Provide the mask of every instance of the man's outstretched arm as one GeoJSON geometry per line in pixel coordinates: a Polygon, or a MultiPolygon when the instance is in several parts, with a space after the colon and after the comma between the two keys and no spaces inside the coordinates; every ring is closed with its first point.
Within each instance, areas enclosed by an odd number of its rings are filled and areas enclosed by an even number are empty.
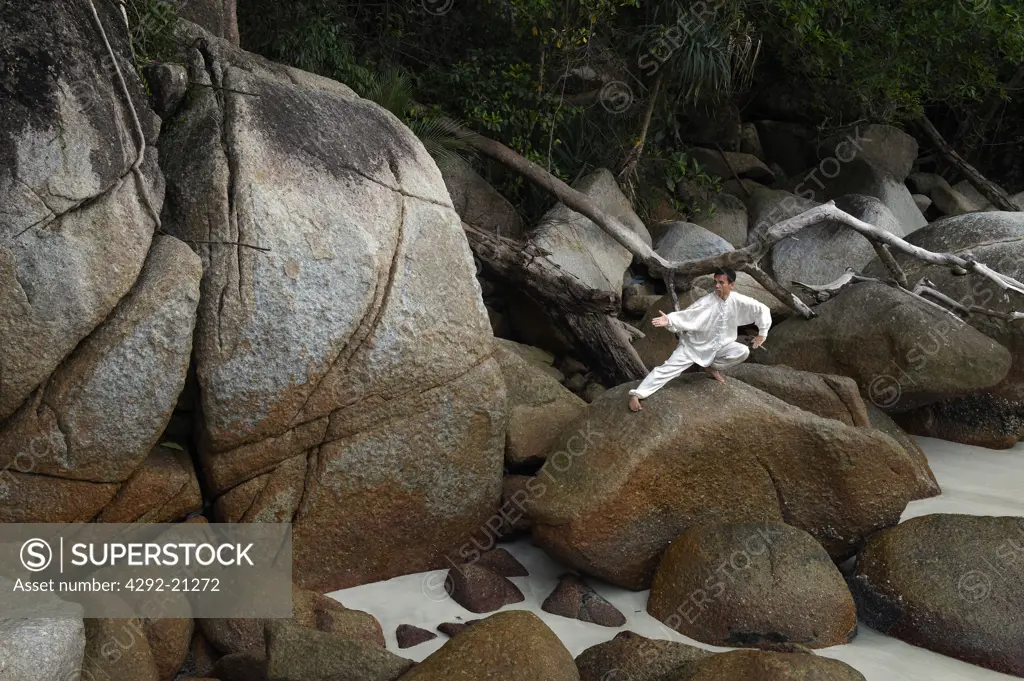
{"type": "Polygon", "coordinates": [[[744,300],[743,310],[744,314],[741,316],[740,325],[755,324],[758,328],[758,335],[753,342],[752,346],[755,348],[760,347],[765,340],[772,323],[770,309],[764,304],[752,299],[744,300]]]}
{"type": "Polygon", "coordinates": [[[687,331],[696,331],[707,324],[706,316],[707,302],[705,298],[701,298],[683,310],[666,314],[659,310],[660,316],[653,319],[652,324],[657,327],[663,327],[674,334],[687,331]]]}

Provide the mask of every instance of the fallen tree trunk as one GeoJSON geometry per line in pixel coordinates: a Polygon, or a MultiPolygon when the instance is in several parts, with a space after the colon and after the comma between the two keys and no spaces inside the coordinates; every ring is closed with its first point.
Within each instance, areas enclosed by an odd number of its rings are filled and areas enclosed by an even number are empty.
{"type": "Polygon", "coordinates": [[[592,289],[548,259],[546,252],[534,245],[499,236],[464,222],[463,228],[473,252],[491,271],[504,280],[514,284],[543,306],[580,313],[617,314],[621,303],[619,293],[592,289]]]}
{"type": "Polygon", "coordinates": [[[620,294],[590,288],[547,258],[547,253],[535,245],[499,236],[464,222],[463,227],[473,253],[489,270],[502,279],[515,285],[544,309],[553,322],[572,338],[582,350],[588,365],[593,368],[603,382],[612,385],[642,379],[648,371],[632,344],[631,332],[614,315],[620,311],[620,294]]]}
{"type": "Polygon", "coordinates": [[[582,346],[586,349],[590,367],[596,369],[599,374],[614,385],[643,379],[649,372],[632,344],[627,331],[615,318],[600,314],[567,312],[563,314],[565,324],[574,337],[582,341],[582,346]]]}
{"type": "Polygon", "coordinates": [[[917,121],[920,127],[928,137],[936,146],[941,155],[949,162],[955,166],[965,175],[969,182],[997,208],[1004,211],[1020,211],[1019,207],[1014,204],[1006,193],[993,183],[987,179],[954,150],[925,115],[921,115],[917,121]]]}

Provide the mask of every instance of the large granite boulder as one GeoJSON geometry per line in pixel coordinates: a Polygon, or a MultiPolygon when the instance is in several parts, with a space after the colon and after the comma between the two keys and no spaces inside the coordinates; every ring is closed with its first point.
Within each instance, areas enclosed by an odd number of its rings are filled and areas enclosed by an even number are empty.
{"type": "Polygon", "coordinates": [[[774,225],[816,207],[819,203],[802,198],[784,190],[755,187],[745,201],[748,212],[748,243],[752,240],[753,236],[762,232],[774,225]]]}
{"type": "MultiPolygon", "coordinates": [[[[907,242],[934,252],[957,254],[962,257],[971,256],[1002,274],[1024,281],[1024,213],[995,211],[968,214],[941,219],[907,236],[907,242]]],[[[947,268],[929,264],[894,252],[896,259],[906,274],[911,288],[924,279],[931,281],[938,290],[965,306],[973,305],[1002,312],[1024,311],[1024,296],[1012,293],[1006,294],[987,278],[972,273],[964,276],[953,276],[947,268]]],[[[1013,403],[1024,403],[1024,322],[1009,322],[985,315],[972,314],[966,320],[969,325],[1008,349],[1013,361],[1010,370],[997,384],[985,386],[990,394],[1013,403]]],[[[867,274],[880,276],[886,269],[877,259],[864,269],[867,274]]],[[[957,326],[956,318],[951,318],[953,326],[957,326]]]]}
{"type": "Polygon", "coordinates": [[[823,169],[817,167],[808,172],[789,181],[785,188],[803,198],[821,203],[851,194],[874,197],[883,203],[903,226],[904,234],[929,224],[917,206],[902,178],[890,174],[884,166],[869,158],[859,157],[847,162],[836,161],[823,169]]]}
{"type": "Polygon", "coordinates": [[[799,644],[813,649],[848,643],[856,633],[857,616],[853,599],[839,570],[823,547],[803,530],[777,523],[708,523],[690,528],[670,544],[661,560],[653,580],[647,610],[652,615],[683,635],[705,643],[722,646],[771,647],[780,644],[799,644]]]}
{"type": "Polygon", "coordinates": [[[703,373],[680,376],[645,401],[643,410],[634,414],[626,405],[628,391],[636,382],[614,387],[592,403],[582,416],[562,431],[539,475],[546,492],[530,501],[533,540],[551,555],[581,571],[630,589],[648,588],[661,554],[678,535],[697,522],[783,521],[811,533],[835,558],[848,557],[867,534],[896,523],[918,486],[918,466],[894,440],[871,429],[850,426],[806,412],[733,378],[722,384],[703,373]]]}
{"type": "Polygon", "coordinates": [[[453,159],[439,167],[454,208],[463,222],[508,238],[521,239],[524,231],[523,221],[511,203],[496,190],[467,163],[457,159],[453,159]]]}
{"type": "MultiPolygon", "coordinates": [[[[137,281],[155,230],[154,211],[159,212],[163,201],[163,184],[153,147],[148,146],[135,181],[129,172],[137,160],[140,142],[117,77],[87,4],[38,1],[5,4],[0,30],[0,58],[5,64],[4,87],[0,89],[0,254],[0,356],[3,378],[0,393],[0,422],[11,416],[109,315],[137,281]]],[[[156,138],[160,122],[146,107],[146,95],[133,68],[120,14],[115,5],[100,3],[98,9],[149,146],[156,138]]]]}
{"type": "MultiPolygon", "coordinates": [[[[995,212],[1000,210],[991,204],[988,198],[983,195],[969,180],[965,179],[956,183],[952,188],[959,193],[968,199],[972,205],[976,205],[983,211],[995,212]]],[[[1020,192],[1009,196],[1010,200],[1024,211],[1024,192],[1020,192]]]]}
{"type": "Polygon", "coordinates": [[[500,499],[505,420],[503,380],[492,355],[491,331],[467,243],[438,169],[416,137],[394,116],[335,81],[267,62],[187,25],[189,78],[197,85],[186,107],[167,125],[161,137],[162,165],[168,184],[164,229],[196,244],[205,269],[195,344],[196,373],[203,401],[199,458],[212,496],[234,495],[222,506],[227,516],[294,522],[294,572],[299,585],[323,591],[435,568],[489,518],[500,499]]]}
{"type": "Polygon", "coordinates": [[[580,674],[580,681],[662,681],[668,675],[682,670],[692,663],[709,657],[714,653],[682,643],[661,639],[652,639],[628,630],[619,633],[611,640],[587,648],[576,657],[576,664],[580,674]]]}
{"type": "MultiPolygon", "coordinates": [[[[843,224],[827,221],[800,230],[796,235],[777,242],[772,248],[770,264],[772,273],[783,286],[794,291],[801,290],[792,283],[796,281],[817,286],[829,283],[842,276],[849,267],[858,272],[877,257],[874,248],[866,238],[843,224]]],[[[861,220],[901,238],[908,233],[903,225],[883,203],[874,197],[851,195],[835,199],[836,207],[861,220]]]]}
{"type": "Polygon", "coordinates": [[[552,377],[517,353],[518,343],[496,339],[494,356],[500,365],[507,389],[508,409],[508,421],[506,433],[505,459],[508,464],[539,463],[547,454],[550,444],[564,425],[576,418],[586,406],[586,402],[571,392],[552,377]]]}
{"type": "Polygon", "coordinates": [[[551,629],[532,612],[520,610],[509,610],[487,617],[462,630],[438,650],[402,676],[400,681],[449,681],[455,679],[500,679],[504,681],[579,681],[580,676],[571,654],[551,629]]]}
{"type": "Polygon", "coordinates": [[[725,240],[735,248],[740,248],[746,244],[748,225],[748,217],[745,205],[739,198],[723,192],[713,200],[714,212],[710,217],[702,217],[694,218],[694,223],[725,240]]]}
{"type": "MultiPolygon", "coordinates": [[[[82,666],[86,642],[85,630],[82,619],[63,618],[59,619],[0,619],[0,681],[46,681],[70,679],[77,679],[82,666]]],[[[0,579],[7,590],[14,584],[0,579]]]]}
{"type": "Polygon", "coordinates": [[[936,208],[944,215],[953,216],[981,210],[981,206],[976,203],[954,188],[940,175],[931,173],[916,173],[907,178],[908,185],[918,194],[922,194],[928,197],[936,208]]]}
{"type": "Polygon", "coordinates": [[[727,151],[720,151],[696,147],[689,150],[690,156],[695,159],[711,174],[726,179],[730,179],[736,176],[740,178],[748,178],[763,183],[769,184],[775,181],[775,175],[762,160],[753,155],[746,153],[727,151]]]}
{"type": "Polygon", "coordinates": [[[731,368],[723,372],[799,408],[825,418],[835,419],[849,426],[870,427],[869,418],[855,382],[847,377],[797,370],[784,366],[773,366],[745,363],[731,368]]]}
{"type": "Polygon", "coordinates": [[[772,328],[764,352],[751,354],[750,361],[767,364],[783,364],[806,371],[847,376],[856,381],[862,393],[878,406],[892,412],[899,412],[946,398],[964,395],[995,386],[1005,379],[1012,359],[1006,348],[967,325],[904,292],[880,283],[866,282],[852,285],[830,300],[815,307],[817,317],[811,320],[792,318],[772,328]]]}
{"type": "Polygon", "coordinates": [[[760,681],[865,681],[865,677],[855,669],[840,661],[803,653],[790,653],[763,651],[738,651],[718,654],[685,668],[682,674],[666,677],[665,681],[735,681],[741,679],[756,679],[760,681]]]}
{"type": "Polygon", "coordinates": [[[188,657],[190,645],[194,632],[194,620],[190,618],[166,618],[164,619],[146,619],[143,623],[145,633],[160,681],[174,681],[188,657]]]}
{"type": "MultiPolygon", "coordinates": [[[[632,254],[593,222],[559,203],[548,212],[533,231],[531,239],[536,245],[550,253],[548,259],[592,288],[617,293],[621,291],[623,275],[632,261],[632,254]]],[[[651,237],[643,223],[635,214],[628,199],[621,191],[611,172],[606,169],[600,169],[578,180],[573,187],[587,196],[605,211],[615,217],[631,230],[648,246],[652,245],[651,237]]]]}
{"type": "MultiPolygon", "coordinates": [[[[293,586],[293,615],[289,622],[298,626],[318,631],[342,639],[360,641],[381,648],[385,647],[385,639],[379,622],[370,614],[359,610],[349,609],[330,597],[293,586]]],[[[266,630],[269,624],[283,621],[279,619],[242,618],[218,619],[214,618],[202,618],[197,620],[199,630],[209,645],[224,655],[264,651],[266,630]]]]}
{"type": "Polygon", "coordinates": [[[861,158],[869,161],[890,175],[901,181],[907,178],[918,156],[918,142],[914,137],[895,127],[881,124],[871,124],[864,126],[858,125],[853,128],[838,133],[821,142],[817,150],[819,158],[824,159],[833,157],[844,164],[853,158],[861,158]]]}
{"type": "Polygon", "coordinates": [[[382,648],[363,641],[339,638],[285,621],[274,621],[268,624],[266,634],[267,681],[349,681],[394,681],[413,667],[414,663],[382,648]]]}
{"type": "Polygon", "coordinates": [[[884,433],[899,443],[918,465],[918,493],[914,496],[914,500],[932,497],[941,494],[941,489],[934,474],[929,465],[927,457],[920,445],[890,416],[872,402],[868,401],[864,403],[871,427],[884,433]]]}
{"type": "Polygon", "coordinates": [[[240,40],[236,4],[236,0],[172,0],[178,7],[179,16],[201,26],[215,36],[225,39],[238,46],[240,40]]]}
{"type": "MultiPolygon", "coordinates": [[[[189,364],[202,270],[199,259],[185,244],[172,237],[159,236],[133,288],[95,331],[91,333],[0,429],[0,465],[12,476],[11,495],[0,507],[0,518],[5,522],[85,522],[92,519],[150,454],[167,424],[184,385],[189,364]]],[[[136,499],[138,516],[157,509],[166,498],[136,499]]]]}
{"type": "Polygon", "coordinates": [[[981,394],[941,401],[901,414],[893,415],[901,427],[911,434],[992,449],[1009,449],[1014,447],[1019,440],[1024,439],[1024,400],[1012,400],[987,394],[981,394]]]}
{"type": "Polygon", "coordinates": [[[656,250],[657,254],[668,260],[682,260],[699,259],[716,255],[733,250],[733,246],[723,238],[696,224],[685,222],[676,222],[665,225],[665,232],[660,241],[656,250]]]}
{"type": "Polygon", "coordinates": [[[917,517],[872,536],[857,557],[856,573],[851,583],[860,616],[868,626],[914,645],[1008,674],[1024,677],[1024,620],[1019,616],[1024,605],[1024,571],[1021,567],[1024,556],[1024,518],[935,514],[917,517]]]}
{"type": "Polygon", "coordinates": [[[906,451],[917,467],[915,500],[939,495],[941,491],[923,451],[892,419],[873,404],[862,399],[855,381],[845,376],[821,374],[793,369],[789,367],[744,363],[723,372],[795,406],[822,417],[835,419],[851,426],[873,428],[889,436],[906,451]]]}
{"type": "Polygon", "coordinates": [[[130,523],[134,522],[167,523],[181,520],[190,513],[202,510],[203,502],[199,485],[189,453],[182,449],[176,449],[166,445],[158,445],[120,488],[115,496],[104,508],[96,520],[107,523],[130,523]]]}
{"type": "Polygon", "coordinates": [[[96,619],[85,619],[86,646],[80,676],[66,677],[73,679],[131,679],[135,681],[161,681],[158,668],[145,632],[144,621],[136,618],[126,619],[96,619]]]}

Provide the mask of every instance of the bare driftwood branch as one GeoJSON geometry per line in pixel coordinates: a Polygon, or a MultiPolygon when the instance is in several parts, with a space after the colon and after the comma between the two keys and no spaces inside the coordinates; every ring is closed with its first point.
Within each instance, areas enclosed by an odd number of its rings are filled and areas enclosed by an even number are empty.
{"type": "Polygon", "coordinates": [[[802,316],[806,318],[812,318],[817,315],[795,294],[787,290],[754,263],[748,263],[741,266],[740,270],[748,274],[770,293],[793,309],[802,316]]]}
{"type": "Polygon", "coordinates": [[[631,344],[631,337],[643,333],[612,316],[619,312],[621,301],[618,293],[592,289],[548,259],[548,253],[534,244],[520,242],[493,234],[463,221],[462,225],[473,254],[499,277],[515,285],[543,308],[553,323],[560,327],[578,343],[603,381],[612,385],[643,378],[648,372],[631,344]]]}
{"type": "Polygon", "coordinates": [[[615,385],[644,378],[649,372],[630,341],[629,334],[617,319],[604,315],[592,313],[574,313],[570,312],[563,315],[564,322],[573,335],[582,341],[582,345],[589,356],[591,366],[595,366],[600,375],[615,385]]]}
{"type": "Polygon", "coordinates": [[[876,253],[881,261],[886,267],[899,286],[905,289],[909,287],[908,281],[904,272],[889,250],[888,246],[872,241],[871,243],[876,253]]]}
{"type": "MultiPolygon", "coordinates": [[[[926,262],[975,272],[991,280],[1004,290],[1013,290],[1024,295],[1024,284],[995,272],[982,263],[955,255],[935,253],[909,243],[891,233],[862,221],[837,208],[833,200],[774,225],[752,243],[738,249],[701,259],[682,261],[669,261],[656,253],[618,219],[599,208],[591,198],[571,187],[500,143],[475,134],[466,140],[482,153],[512,168],[551,193],[566,206],[590,219],[635,256],[656,276],[664,276],[669,273],[691,277],[712,273],[721,266],[739,269],[748,264],[755,264],[773,244],[795,234],[804,228],[826,221],[834,221],[855,230],[871,241],[884,245],[926,262]]],[[[792,304],[792,296],[787,296],[782,302],[792,304]]]]}
{"type": "Polygon", "coordinates": [[[916,286],[913,292],[920,296],[927,295],[948,305],[966,315],[974,313],[998,318],[1010,322],[1014,322],[1024,320],[1024,313],[1015,311],[1009,312],[1001,312],[975,305],[966,306],[935,289],[929,280],[925,279],[916,286]]]}
{"type": "Polygon", "coordinates": [[[630,340],[646,338],[646,336],[642,331],[631,325],[619,319],[614,319],[614,323],[618,324],[622,329],[629,336],[630,340]]]}
{"type": "Polygon", "coordinates": [[[985,178],[978,170],[971,165],[954,150],[925,115],[921,115],[917,120],[918,125],[935,145],[944,158],[959,169],[976,189],[983,195],[997,208],[1004,211],[1020,211],[1019,207],[1014,204],[1006,193],[993,183],[985,178]]]}
{"type": "MultiPolygon", "coordinates": [[[[706,258],[670,262],[655,252],[621,221],[603,210],[590,198],[497,141],[465,131],[462,137],[476,150],[516,171],[553,195],[568,208],[588,218],[625,248],[655,276],[663,277],[673,295],[674,308],[678,309],[674,281],[677,276],[696,277],[726,267],[746,272],[780,300],[807,319],[816,315],[799,297],[784,288],[756,265],[774,244],[797,233],[807,227],[829,221],[841,224],[859,233],[880,249],[879,256],[892,248],[924,262],[948,267],[955,273],[974,272],[992,281],[1001,289],[1024,295],[1024,284],[997,272],[968,256],[932,252],[914,245],[880,228],[862,221],[836,207],[833,200],[756,233],[744,247],[706,258]]],[[[563,316],[571,331],[582,343],[604,375],[616,383],[637,379],[646,375],[646,369],[621,326],[610,322],[606,315],[570,313],[563,316]]],[[[882,257],[897,281],[907,281],[900,270],[892,270],[895,259],[882,257]]],[[[898,285],[898,289],[944,311],[948,310],[898,285]]]]}

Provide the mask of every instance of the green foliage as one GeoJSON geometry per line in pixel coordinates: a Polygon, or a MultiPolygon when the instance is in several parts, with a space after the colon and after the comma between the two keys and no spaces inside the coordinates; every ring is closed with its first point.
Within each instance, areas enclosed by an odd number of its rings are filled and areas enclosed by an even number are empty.
{"type": "MultiPolygon", "coordinates": [[[[567,105],[556,91],[538,91],[532,66],[524,62],[506,61],[504,55],[475,51],[466,60],[456,63],[447,71],[430,72],[422,78],[422,90],[430,93],[434,101],[444,102],[446,109],[475,129],[500,141],[530,160],[548,164],[547,147],[559,144],[558,130],[584,113],[583,107],[567,105]]],[[[567,178],[567,169],[553,167],[552,172],[563,179],[567,178]]]]}
{"type": "Polygon", "coordinates": [[[722,191],[721,178],[711,174],[690,155],[680,151],[665,152],[655,149],[643,159],[638,168],[638,174],[641,180],[638,211],[649,219],[656,204],[667,201],[671,209],[688,220],[713,217],[716,211],[715,199],[722,191]]]}
{"type": "Polygon", "coordinates": [[[817,97],[807,97],[821,115],[837,117],[843,111],[850,118],[861,115],[874,121],[900,122],[918,116],[926,103],[940,102],[958,109],[980,101],[1024,60],[1024,28],[1020,6],[982,0],[961,0],[941,4],[928,0],[777,0],[770,2],[749,2],[753,14],[782,70],[792,78],[806,82],[817,97]]]}
{"type": "Polygon", "coordinates": [[[707,173],[703,166],[698,163],[697,159],[690,156],[684,152],[674,152],[668,156],[664,175],[666,188],[671,192],[675,192],[677,186],[684,181],[692,182],[698,187],[716,192],[721,191],[721,180],[716,176],[707,173]]]}
{"type": "Polygon", "coordinates": [[[358,92],[372,86],[373,69],[357,60],[354,46],[342,24],[323,14],[303,10],[300,3],[292,20],[279,23],[271,20],[278,15],[273,15],[266,21],[252,21],[252,38],[261,42],[262,52],[271,59],[344,82],[358,92]]]}
{"type": "Polygon", "coordinates": [[[464,126],[441,113],[436,107],[429,111],[422,110],[415,101],[410,78],[399,69],[392,67],[370,75],[357,94],[378,104],[403,121],[420,140],[427,151],[442,168],[458,160],[468,160],[475,156],[475,149],[471,146],[464,126]]]}
{"type": "MultiPolygon", "coordinates": [[[[246,0],[238,11],[243,47],[278,61],[334,78],[396,112],[421,136],[438,159],[446,150],[464,155],[449,120],[496,139],[568,183],[600,166],[616,171],[637,140],[642,115],[657,81],[659,94],[640,163],[655,169],[642,180],[660,189],[671,177],[712,193],[716,188],[687,165],[685,171],[670,157],[685,148],[687,122],[698,107],[714,110],[739,101],[757,78],[779,77],[796,93],[789,108],[823,128],[860,119],[898,124],[919,114],[925,105],[940,104],[960,117],[1001,87],[1024,58],[1024,31],[1019,0],[948,0],[706,0],[486,0],[456,3],[446,12],[436,12],[438,3],[340,3],[333,0],[246,0]],[[622,114],[608,112],[592,94],[612,80],[627,84],[636,97],[622,114]],[[403,97],[412,92],[430,112],[416,111],[403,97]]],[[[482,161],[476,168],[532,219],[550,205],[551,199],[516,175],[482,161]]],[[[691,213],[701,208],[684,196],[684,208],[691,213]]],[[[162,0],[131,0],[151,4],[162,0]]]]}
{"type": "Polygon", "coordinates": [[[496,9],[499,15],[508,21],[520,39],[534,39],[543,45],[559,49],[569,49],[583,47],[594,37],[600,25],[612,22],[619,10],[625,7],[640,7],[640,0],[579,0],[575,2],[565,2],[553,0],[487,0],[488,4],[496,9]]]}
{"type": "Polygon", "coordinates": [[[178,19],[177,5],[170,0],[128,0],[125,9],[130,29],[129,36],[130,47],[135,63],[138,69],[150,63],[171,58],[177,52],[176,27],[178,19]]]}
{"type": "Polygon", "coordinates": [[[750,83],[762,42],[736,2],[687,5],[672,0],[651,3],[649,22],[641,27],[632,44],[639,54],[637,63],[641,71],[650,77],[661,71],[667,80],[671,100],[694,105],[704,98],[711,101],[731,97],[750,83]]]}

